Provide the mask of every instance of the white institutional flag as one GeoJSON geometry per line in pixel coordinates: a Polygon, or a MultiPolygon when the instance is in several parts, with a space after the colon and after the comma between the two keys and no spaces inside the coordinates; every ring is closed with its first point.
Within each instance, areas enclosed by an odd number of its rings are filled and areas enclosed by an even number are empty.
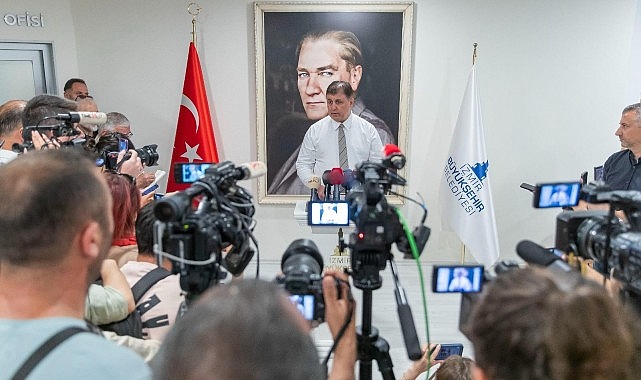
{"type": "Polygon", "coordinates": [[[488,171],[489,163],[486,153],[475,66],[473,66],[467,85],[455,128],[449,152],[445,163],[440,192],[441,210],[444,219],[479,263],[489,266],[496,262],[499,256],[499,249],[497,232],[488,171]]]}

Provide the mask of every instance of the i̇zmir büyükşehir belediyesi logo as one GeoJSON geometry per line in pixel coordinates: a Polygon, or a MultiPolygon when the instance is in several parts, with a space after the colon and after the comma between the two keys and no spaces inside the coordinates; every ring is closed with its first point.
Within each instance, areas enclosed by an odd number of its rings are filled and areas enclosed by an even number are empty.
{"type": "Polygon", "coordinates": [[[483,196],[485,194],[480,194],[484,187],[483,180],[487,179],[488,161],[482,162],[478,162],[471,166],[467,163],[459,165],[450,155],[444,168],[445,180],[451,193],[450,195],[455,198],[460,207],[469,215],[480,213],[485,209],[483,196]]]}

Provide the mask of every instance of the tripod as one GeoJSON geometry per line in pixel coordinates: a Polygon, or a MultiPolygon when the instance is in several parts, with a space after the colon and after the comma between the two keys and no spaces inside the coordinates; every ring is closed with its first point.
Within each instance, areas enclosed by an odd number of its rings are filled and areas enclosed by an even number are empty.
{"type": "Polygon", "coordinates": [[[364,380],[372,379],[372,360],[376,360],[380,371],[384,380],[394,380],[393,365],[389,352],[389,343],[383,338],[379,336],[377,328],[372,326],[372,289],[363,289],[363,300],[362,325],[357,327],[357,340],[359,367],[359,379],[364,380]]]}
{"type": "MultiPolygon", "coordinates": [[[[382,280],[377,273],[378,279],[373,286],[364,286],[355,281],[355,287],[363,290],[363,300],[362,325],[357,327],[357,349],[359,364],[359,379],[368,380],[372,379],[372,360],[376,360],[381,374],[384,380],[394,380],[393,365],[389,352],[389,343],[383,338],[379,336],[378,329],[372,325],[372,290],[379,288],[382,280]]],[[[397,309],[407,351],[410,359],[417,360],[421,357],[422,353],[416,332],[410,307],[406,299],[405,291],[400,285],[395,262],[390,253],[389,257],[390,267],[392,271],[395,288],[395,297],[397,305],[397,309]]],[[[374,274],[370,272],[370,281],[374,274]]]]}

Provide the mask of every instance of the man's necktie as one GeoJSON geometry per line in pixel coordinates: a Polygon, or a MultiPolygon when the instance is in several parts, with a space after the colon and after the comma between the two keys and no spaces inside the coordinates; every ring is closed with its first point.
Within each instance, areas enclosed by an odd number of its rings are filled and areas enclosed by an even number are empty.
{"type": "Polygon", "coordinates": [[[347,152],[346,142],[345,135],[345,128],[343,124],[340,124],[338,128],[338,141],[339,157],[340,167],[343,169],[348,169],[349,167],[347,152]]]}

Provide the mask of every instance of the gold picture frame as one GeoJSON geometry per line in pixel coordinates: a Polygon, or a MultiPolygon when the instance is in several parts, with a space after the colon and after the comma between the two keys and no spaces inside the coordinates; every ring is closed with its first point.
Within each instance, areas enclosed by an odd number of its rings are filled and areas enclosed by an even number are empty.
{"type": "Polygon", "coordinates": [[[292,165],[305,132],[314,121],[305,112],[297,84],[297,48],[301,39],[309,32],[344,31],[352,32],[360,42],[362,54],[362,76],[357,94],[364,109],[387,125],[393,140],[403,152],[407,152],[411,90],[411,77],[413,56],[414,2],[345,2],[337,3],[315,2],[254,2],[257,137],[257,158],[267,164],[267,175],[258,179],[258,201],[262,204],[289,204],[309,198],[309,191],[301,187],[302,183],[295,175],[295,169],[292,165]],[[280,185],[297,181],[294,191],[280,185]]]}

